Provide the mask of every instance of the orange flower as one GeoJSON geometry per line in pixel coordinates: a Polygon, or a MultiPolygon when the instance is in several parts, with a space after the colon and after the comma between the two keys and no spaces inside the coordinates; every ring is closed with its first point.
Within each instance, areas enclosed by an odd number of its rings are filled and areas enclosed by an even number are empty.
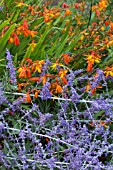
{"type": "Polygon", "coordinates": [[[39,95],[40,90],[35,90],[34,97],[34,98],[38,98],[38,93],[39,95]]]}
{"type": "Polygon", "coordinates": [[[113,46],[113,40],[109,40],[111,41],[108,41],[107,45],[108,49],[110,46],[113,46]]]}
{"type": "Polygon", "coordinates": [[[18,89],[19,93],[22,89],[23,86],[25,88],[29,83],[28,82],[24,83],[19,83],[18,81],[18,89]]]}
{"type": "Polygon", "coordinates": [[[62,91],[62,87],[56,82],[52,83],[51,82],[50,91],[52,94],[61,93],[62,91]]]}
{"type": "Polygon", "coordinates": [[[72,13],[69,9],[66,9],[65,16],[70,16],[72,13]]]}
{"type": "Polygon", "coordinates": [[[67,84],[68,82],[66,78],[64,77],[63,76],[62,80],[64,84],[67,84]]]}
{"type": "Polygon", "coordinates": [[[62,54],[64,63],[67,65],[68,65],[68,63],[72,60],[72,56],[71,58],[69,54],[62,54]]]}
{"type": "Polygon", "coordinates": [[[89,81],[86,87],[86,90],[84,91],[88,92],[90,89],[92,93],[93,96],[95,93],[97,88],[102,88],[102,86],[97,86],[96,88],[92,89],[91,88],[91,86],[90,81],[89,81]]]}
{"type": "Polygon", "coordinates": [[[104,126],[105,128],[109,128],[108,127],[104,121],[100,121],[99,125],[97,126],[101,127],[99,126],[104,126]]]}
{"type": "Polygon", "coordinates": [[[110,31],[113,32],[113,22],[110,22],[110,31]]]}
{"type": "Polygon", "coordinates": [[[28,68],[25,66],[22,67],[18,69],[19,74],[19,78],[30,78],[31,77],[31,73],[30,68],[28,68]]]}
{"type": "Polygon", "coordinates": [[[41,73],[41,70],[44,63],[44,60],[39,60],[41,61],[38,60],[36,61],[35,61],[34,65],[35,71],[33,72],[39,71],[37,72],[41,73]]]}
{"type": "Polygon", "coordinates": [[[25,38],[26,37],[27,37],[29,34],[31,38],[34,38],[35,34],[37,34],[37,31],[33,31],[28,29],[28,25],[27,20],[24,20],[23,23],[23,25],[21,25],[18,27],[16,33],[17,31],[17,35],[21,35],[19,34],[23,33],[25,38]]]}
{"type": "Polygon", "coordinates": [[[101,3],[100,1],[98,5],[99,7],[100,12],[101,10],[106,9],[107,5],[107,1],[103,0],[101,0],[101,3]]]}
{"type": "Polygon", "coordinates": [[[59,73],[58,73],[61,79],[67,75],[65,74],[69,71],[67,70],[60,69],[59,73]]]}
{"type": "Polygon", "coordinates": [[[49,16],[44,16],[44,22],[49,22],[50,20],[49,16]]]}
{"type": "Polygon", "coordinates": [[[38,77],[32,77],[28,79],[31,81],[39,82],[40,80],[40,78],[38,77]]]}
{"type": "Polygon", "coordinates": [[[16,2],[17,3],[17,7],[23,8],[21,7],[25,6],[29,6],[26,4],[22,2],[24,1],[20,0],[22,1],[18,3],[16,2]]]}
{"type": "Polygon", "coordinates": [[[10,36],[8,40],[8,42],[9,44],[14,42],[14,39],[10,36]]]}
{"type": "Polygon", "coordinates": [[[56,15],[53,16],[53,18],[55,18],[60,16],[60,13],[58,12],[54,14],[56,15]]]}
{"type": "Polygon", "coordinates": [[[77,10],[79,7],[79,3],[75,3],[74,6],[77,10]]]}
{"type": "Polygon", "coordinates": [[[86,62],[91,62],[93,64],[95,63],[93,62],[100,63],[100,57],[97,53],[96,55],[94,51],[90,54],[92,55],[88,55],[86,59],[88,61],[86,62]]]}
{"type": "Polygon", "coordinates": [[[22,26],[19,26],[16,31],[17,35],[20,35],[21,34],[22,26]]]}
{"type": "Polygon", "coordinates": [[[79,25],[80,25],[83,23],[79,20],[81,19],[76,17],[77,23],[79,25]]]}
{"type": "Polygon", "coordinates": [[[63,88],[59,85],[57,85],[56,88],[55,93],[61,93],[62,89],[63,88]]]}
{"type": "Polygon", "coordinates": [[[99,29],[102,31],[106,30],[105,29],[105,27],[103,26],[99,29]]]}
{"type": "Polygon", "coordinates": [[[20,43],[19,39],[17,35],[17,34],[14,34],[14,43],[17,47],[20,43]]]}
{"type": "Polygon", "coordinates": [[[29,5],[28,6],[28,10],[31,11],[31,15],[35,15],[35,12],[33,6],[29,5]]]}
{"type": "Polygon", "coordinates": [[[46,83],[47,79],[46,74],[45,76],[41,76],[42,84],[44,85],[46,83]]]}
{"type": "Polygon", "coordinates": [[[28,93],[27,91],[25,100],[29,103],[31,103],[31,98],[29,92],[28,93]]]}
{"type": "Polygon", "coordinates": [[[24,30],[23,31],[24,37],[28,37],[26,36],[30,35],[30,30],[26,29],[24,30]]]}
{"type": "Polygon", "coordinates": [[[39,33],[36,31],[30,31],[29,34],[31,38],[34,38],[35,36],[35,34],[39,33]]]}
{"type": "Polygon", "coordinates": [[[93,67],[93,64],[89,61],[88,60],[87,72],[91,72],[93,67]]]}
{"type": "Polygon", "coordinates": [[[88,72],[92,71],[92,67],[96,61],[97,64],[98,63],[100,63],[101,58],[102,57],[97,54],[97,52],[96,54],[93,50],[90,56],[89,54],[86,59],[88,64],[87,68],[87,72],[88,72]]]}
{"type": "Polygon", "coordinates": [[[50,139],[46,137],[45,139],[47,143],[51,140],[50,139]]]}
{"type": "Polygon", "coordinates": [[[84,91],[88,92],[90,90],[91,86],[90,81],[88,81],[88,83],[86,87],[86,90],[84,91]]]}
{"type": "Polygon", "coordinates": [[[25,58],[25,61],[27,61],[29,65],[33,64],[32,59],[28,58],[25,58]]]}
{"type": "Polygon", "coordinates": [[[54,62],[51,67],[50,65],[50,67],[55,70],[56,70],[59,65],[60,67],[63,66],[61,67],[65,66],[61,63],[58,63],[58,59],[55,64],[54,62]]]}
{"type": "Polygon", "coordinates": [[[17,47],[20,43],[20,41],[16,33],[14,33],[14,30],[8,40],[8,43],[14,43],[17,47]]]}
{"type": "Polygon", "coordinates": [[[55,78],[54,77],[54,75],[48,74],[43,75],[45,76],[41,76],[41,78],[40,78],[42,82],[43,86],[46,82],[48,77],[51,79],[55,78]]]}
{"type": "Polygon", "coordinates": [[[28,44],[32,46],[31,52],[32,51],[33,52],[36,47],[36,45],[37,45],[34,41],[33,39],[31,44],[28,44]]]}
{"type": "Polygon", "coordinates": [[[28,25],[27,20],[24,20],[23,23],[23,27],[24,29],[28,29],[28,25]]]}
{"type": "MultiPolygon", "coordinates": [[[[108,122],[108,123],[104,121],[100,121],[100,124],[99,122],[98,127],[103,126],[106,128],[108,128],[107,124],[111,124],[111,122],[108,122]]],[[[93,129],[95,127],[95,123],[93,122],[89,122],[89,124],[93,129]]]]}
{"type": "Polygon", "coordinates": [[[106,75],[106,77],[111,76],[113,77],[113,67],[109,67],[107,66],[104,72],[106,75]]]}
{"type": "Polygon", "coordinates": [[[108,26],[109,24],[109,22],[107,21],[105,21],[105,26],[108,26]]]}
{"type": "Polygon", "coordinates": [[[93,96],[95,94],[96,90],[96,88],[95,88],[91,90],[93,96]]]}

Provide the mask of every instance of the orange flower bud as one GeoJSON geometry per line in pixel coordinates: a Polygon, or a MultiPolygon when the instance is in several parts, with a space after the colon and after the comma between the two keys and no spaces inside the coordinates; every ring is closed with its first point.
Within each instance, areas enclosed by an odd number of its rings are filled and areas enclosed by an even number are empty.
{"type": "Polygon", "coordinates": [[[14,36],[14,43],[17,47],[20,43],[20,42],[18,37],[15,33],[14,36]]]}
{"type": "Polygon", "coordinates": [[[8,39],[8,43],[13,43],[14,41],[12,37],[10,35],[9,41],[8,39]]]}
{"type": "Polygon", "coordinates": [[[29,102],[27,103],[31,103],[31,98],[29,92],[28,93],[27,91],[25,100],[29,102]]]}
{"type": "Polygon", "coordinates": [[[113,29],[113,22],[110,22],[110,30],[112,33],[113,29]]]}
{"type": "Polygon", "coordinates": [[[79,3],[75,3],[74,7],[77,9],[79,8],[79,3]]]}
{"type": "Polygon", "coordinates": [[[109,22],[107,21],[105,21],[105,26],[108,26],[109,24],[109,22]]]}
{"type": "Polygon", "coordinates": [[[68,9],[66,9],[65,15],[69,15],[67,16],[71,15],[72,12],[68,9]]]}
{"type": "Polygon", "coordinates": [[[92,64],[93,63],[89,62],[88,61],[87,72],[91,72],[92,70],[92,64]]]}

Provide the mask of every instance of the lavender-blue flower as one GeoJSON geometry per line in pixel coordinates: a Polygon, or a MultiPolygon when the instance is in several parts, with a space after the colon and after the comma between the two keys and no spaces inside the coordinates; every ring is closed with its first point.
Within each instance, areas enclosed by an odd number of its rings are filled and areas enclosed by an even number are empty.
{"type": "Polygon", "coordinates": [[[7,69],[9,69],[10,79],[11,83],[14,85],[18,84],[17,83],[16,75],[15,68],[13,64],[12,58],[14,57],[11,55],[9,50],[7,48],[6,52],[7,56],[6,54],[6,58],[8,62],[6,66],[7,69]]]}

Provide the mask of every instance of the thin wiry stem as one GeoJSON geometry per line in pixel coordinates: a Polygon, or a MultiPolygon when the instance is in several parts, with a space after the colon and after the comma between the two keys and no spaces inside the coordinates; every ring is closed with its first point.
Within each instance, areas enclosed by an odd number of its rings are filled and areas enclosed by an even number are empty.
{"type": "MultiPolygon", "coordinates": [[[[44,162],[43,164],[43,160],[41,163],[40,159],[38,162],[38,160],[36,161],[32,159],[28,159],[25,161],[30,162],[34,162],[34,161],[38,164],[40,164],[40,167],[42,163],[43,165],[43,167],[47,167],[46,163],[44,162]],[[45,164],[44,165],[44,163],[45,163],[45,164]]],[[[63,167],[67,167],[65,166],[69,165],[69,163],[63,162],[55,162],[56,166],[55,167],[59,169],[61,168],[57,165],[63,165],[63,167]]],[[[13,160],[16,158],[12,157],[6,156],[8,157],[5,156],[6,159],[13,160]]],[[[18,166],[22,166],[24,165],[20,165],[18,166]]]]}
{"type": "MultiPolygon", "coordinates": [[[[67,101],[71,101],[71,99],[66,98],[54,97],[49,98],[55,100],[67,101]]],[[[18,93],[14,92],[16,93],[9,92],[5,92],[3,93],[7,94],[11,95],[9,94],[20,96],[26,96],[26,94],[22,93],[18,93]]],[[[88,100],[82,99],[83,100],[79,100],[79,102],[82,102],[85,103],[83,102],[88,103],[95,103],[95,101],[88,100]]],[[[29,95],[32,97],[35,95],[31,94],[29,95]]],[[[109,100],[109,102],[113,102],[113,100],[109,100]]],[[[37,96],[41,98],[41,96],[39,95],[37,96]]]]}
{"type": "MultiPolygon", "coordinates": [[[[60,139],[55,138],[47,135],[40,134],[38,133],[32,132],[33,135],[39,136],[51,139],[52,140],[54,140],[61,143],[65,144],[70,147],[72,147],[76,149],[76,147],[60,139]]],[[[9,126],[8,130],[20,132],[20,130],[15,128],[10,128],[9,126]]],[[[29,132],[24,130],[23,132],[29,134],[29,132]]],[[[4,129],[7,129],[7,127],[4,127],[4,129]]]]}

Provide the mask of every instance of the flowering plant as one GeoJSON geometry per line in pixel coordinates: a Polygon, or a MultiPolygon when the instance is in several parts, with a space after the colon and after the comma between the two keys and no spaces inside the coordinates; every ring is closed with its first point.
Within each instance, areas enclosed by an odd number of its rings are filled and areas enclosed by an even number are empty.
{"type": "Polygon", "coordinates": [[[0,76],[0,169],[55,169],[90,170],[113,169],[113,94],[112,90],[113,78],[112,52],[113,48],[113,26],[111,6],[112,2],[105,0],[99,0],[95,2],[81,1],[83,2],[61,3],[59,2],[58,6],[52,6],[56,2],[47,2],[41,3],[37,1],[11,1],[5,2],[1,1],[0,16],[1,23],[0,30],[0,43],[1,47],[0,70],[2,74],[0,76]]]}

